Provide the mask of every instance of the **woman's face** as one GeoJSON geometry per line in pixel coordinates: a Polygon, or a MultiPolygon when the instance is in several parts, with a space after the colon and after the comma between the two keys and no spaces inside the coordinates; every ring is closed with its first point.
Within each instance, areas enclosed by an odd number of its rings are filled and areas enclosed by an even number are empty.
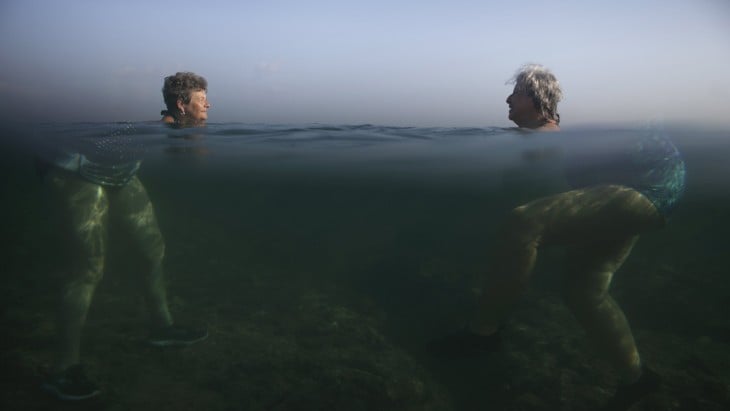
{"type": "Polygon", "coordinates": [[[205,90],[198,90],[191,92],[190,103],[185,104],[178,100],[178,106],[186,119],[192,123],[197,124],[205,123],[207,119],[207,111],[210,107],[210,104],[207,99],[207,95],[205,90]]]}
{"type": "Polygon", "coordinates": [[[533,124],[541,120],[541,115],[537,110],[531,97],[528,94],[516,85],[512,94],[507,97],[506,102],[509,107],[509,111],[508,118],[517,124],[518,126],[523,127],[533,124]]]}

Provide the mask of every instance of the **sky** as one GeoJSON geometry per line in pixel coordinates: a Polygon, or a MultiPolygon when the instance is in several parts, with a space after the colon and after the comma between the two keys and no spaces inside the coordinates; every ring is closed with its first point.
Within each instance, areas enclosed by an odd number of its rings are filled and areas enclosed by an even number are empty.
{"type": "Polygon", "coordinates": [[[730,127],[730,0],[554,0],[550,1],[374,0],[234,0],[178,1],[131,0],[0,0],[0,118],[35,121],[155,121],[164,107],[161,90],[164,77],[179,71],[194,71],[209,80],[210,121],[282,124],[368,124],[402,126],[510,126],[505,99],[513,87],[506,83],[523,63],[540,63],[550,68],[560,80],[565,96],[559,107],[563,125],[630,124],[661,120],[671,123],[730,127]]]}

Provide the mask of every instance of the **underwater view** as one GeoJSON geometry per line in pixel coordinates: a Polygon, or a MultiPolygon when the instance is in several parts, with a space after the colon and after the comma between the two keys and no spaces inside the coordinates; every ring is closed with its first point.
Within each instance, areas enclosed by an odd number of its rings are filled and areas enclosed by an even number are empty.
{"type": "Polygon", "coordinates": [[[572,261],[561,246],[541,249],[527,289],[503,321],[500,350],[469,357],[433,355],[428,343],[464,328],[471,319],[496,252],[509,234],[499,230],[516,206],[571,189],[565,177],[565,155],[578,151],[596,162],[622,142],[646,134],[666,136],[677,147],[686,168],[686,187],[663,228],[644,232],[611,281],[610,294],[628,318],[642,361],[661,376],[661,388],[630,408],[634,410],[730,410],[730,283],[727,252],[730,227],[730,148],[727,131],[679,126],[569,129],[558,133],[535,133],[512,128],[436,128],[363,125],[210,123],[204,128],[173,129],[155,122],[22,125],[2,129],[2,278],[2,385],[0,404],[5,410],[347,410],[444,411],[457,410],[562,411],[602,409],[617,388],[617,370],[601,356],[564,302],[561,280],[572,261]],[[58,176],[44,164],[66,145],[87,145],[92,155],[74,160],[83,179],[97,179],[94,154],[111,156],[122,165],[132,164],[136,175],[149,196],[164,243],[142,251],[112,219],[104,235],[107,253],[83,330],[81,356],[86,372],[100,387],[102,396],[64,404],[40,390],[57,352],[59,305],[77,250],[64,229],[65,216],[53,186],[58,176]],[[150,320],[137,259],[138,252],[164,255],[164,280],[170,312],[177,323],[207,329],[207,339],[191,346],[159,348],[146,343],[150,320]]]}

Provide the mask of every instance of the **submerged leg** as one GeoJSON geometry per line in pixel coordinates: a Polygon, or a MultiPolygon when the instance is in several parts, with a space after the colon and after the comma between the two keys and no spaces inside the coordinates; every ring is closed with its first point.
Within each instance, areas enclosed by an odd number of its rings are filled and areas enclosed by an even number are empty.
{"type": "Polygon", "coordinates": [[[65,219],[64,223],[69,229],[69,239],[73,248],[72,279],[64,286],[59,315],[60,351],[55,367],[57,372],[79,363],[80,359],[80,344],[82,332],[95,289],[103,275],[105,255],[105,236],[108,214],[108,199],[102,187],[82,180],[74,176],[55,171],[50,177],[50,183],[60,202],[65,219]]]}
{"type": "Polygon", "coordinates": [[[606,239],[625,239],[647,230],[662,227],[663,219],[651,202],[641,194],[627,186],[607,185],[571,191],[539,199],[516,208],[504,224],[498,241],[500,245],[493,256],[493,268],[479,303],[479,308],[471,324],[471,329],[478,334],[487,335],[494,333],[509,311],[526,287],[537,257],[538,249],[543,246],[578,244],[589,242],[600,242],[606,239]]]}
{"type": "Polygon", "coordinates": [[[524,207],[519,207],[512,212],[502,230],[501,243],[495,255],[494,271],[499,275],[491,276],[479,301],[479,306],[475,316],[467,327],[457,332],[429,342],[427,349],[434,355],[448,357],[472,356],[476,354],[494,351],[500,347],[501,341],[497,332],[500,323],[514,303],[524,291],[536,260],[538,247],[542,236],[540,226],[537,222],[527,219],[524,207]]]}
{"type": "Polygon", "coordinates": [[[151,314],[152,328],[148,343],[158,347],[189,345],[207,338],[208,333],[206,328],[192,328],[174,324],[168,305],[163,272],[163,261],[165,250],[165,244],[157,222],[154,210],[144,187],[136,176],[125,187],[115,193],[112,203],[112,211],[115,217],[121,220],[122,226],[132,238],[138,253],[143,285],[143,292],[151,314]]]}
{"type": "Polygon", "coordinates": [[[636,381],[641,374],[641,360],[629,324],[623,312],[608,292],[613,275],[627,258],[638,237],[638,235],[628,239],[598,242],[577,247],[569,253],[566,272],[563,283],[564,298],[567,305],[599,351],[619,372],[624,380],[628,382],[636,381]]]}
{"type": "Polygon", "coordinates": [[[524,292],[536,262],[539,247],[543,236],[541,223],[528,217],[528,207],[524,206],[517,208],[512,212],[503,226],[499,238],[500,243],[494,255],[492,269],[494,274],[487,279],[476,314],[470,325],[471,330],[481,335],[490,335],[495,333],[503,320],[515,303],[524,292]]]}
{"type": "Polygon", "coordinates": [[[155,212],[144,187],[136,176],[127,185],[111,194],[113,217],[121,221],[121,226],[132,239],[137,253],[142,283],[142,291],[149,309],[153,326],[158,327],[170,326],[173,322],[172,317],[169,310],[164,279],[163,261],[165,252],[165,243],[159,228],[155,212]]]}

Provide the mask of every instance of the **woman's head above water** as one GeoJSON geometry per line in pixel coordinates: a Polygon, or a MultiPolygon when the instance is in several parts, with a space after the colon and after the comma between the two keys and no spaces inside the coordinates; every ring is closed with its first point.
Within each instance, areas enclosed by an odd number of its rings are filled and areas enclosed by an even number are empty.
{"type": "Polygon", "coordinates": [[[559,82],[553,73],[543,66],[535,64],[529,64],[521,67],[507,84],[514,84],[514,91],[507,97],[506,101],[510,109],[508,117],[520,127],[547,130],[559,130],[560,117],[557,111],[558,102],[562,100],[562,92],[559,82]]]}
{"type": "Polygon", "coordinates": [[[203,126],[207,120],[207,110],[211,107],[207,99],[207,81],[203,77],[191,72],[179,72],[174,75],[169,76],[164,79],[164,84],[162,90],[163,96],[167,109],[161,113],[163,117],[162,121],[169,124],[173,124],[179,126],[203,126]]]}

